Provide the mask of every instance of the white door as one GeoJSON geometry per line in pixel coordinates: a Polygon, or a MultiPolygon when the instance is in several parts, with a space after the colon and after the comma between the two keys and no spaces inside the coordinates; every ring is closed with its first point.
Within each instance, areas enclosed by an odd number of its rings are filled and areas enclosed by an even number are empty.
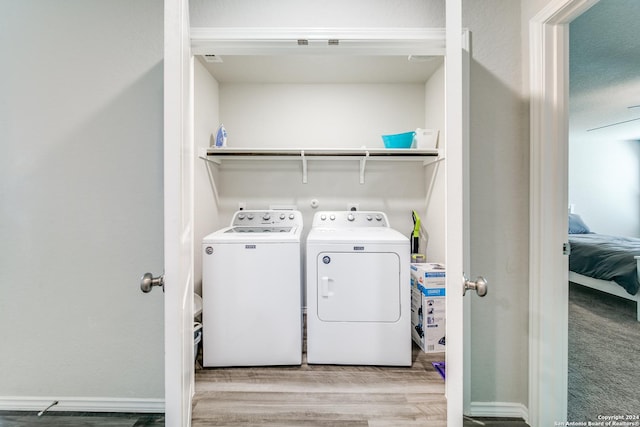
{"type": "MultiPolygon", "coordinates": [[[[460,0],[447,0],[446,5],[445,107],[445,125],[446,145],[445,149],[446,215],[446,247],[445,251],[447,274],[446,280],[447,296],[446,310],[447,314],[446,333],[447,340],[446,367],[447,426],[452,427],[461,427],[463,423],[463,412],[469,408],[469,371],[464,372],[469,367],[470,355],[469,337],[465,336],[469,331],[465,327],[465,313],[468,317],[468,305],[466,312],[463,297],[465,271],[469,273],[470,260],[469,233],[469,175],[468,93],[469,77],[469,33],[462,30],[461,22],[462,8],[460,0]]],[[[476,297],[468,294],[466,298],[476,297]]],[[[479,288],[478,294],[483,295],[479,288]]]]}
{"type": "Polygon", "coordinates": [[[164,314],[165,342],[165,409],[167,426],[189,426],[191,419],[191,404],[194,383],[193,328],[193,267],[194,263],[193,230],[193,164],[194,160],[192,136],[192,58],[190,52],[188,9],[188,0],[174,0],[165,2],[164,110],[164,254],[165,270],[164,274],[165,306],[164,314]]]}

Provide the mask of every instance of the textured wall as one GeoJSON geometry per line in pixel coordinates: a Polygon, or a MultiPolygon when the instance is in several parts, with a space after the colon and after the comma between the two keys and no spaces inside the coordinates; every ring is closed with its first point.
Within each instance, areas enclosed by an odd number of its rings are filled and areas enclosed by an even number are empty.
{"type": "Polygon", "coordinates": [[[422,27],[444,27],[444,0],[423,0],[326,0],[320,1],[306,0],[195,0],[190,3],[190,22],[192,27],[218,26],[223,27],[422,27]]]}
{"type": "Polygon", "coordinates": [[[0,398],[45,397],[60,399],[94,397],[99,398],[162,399],[164,395],[163,366],[163,292],[142,295],[138,282],[144,271],[162,272],[163,259],[162,212],[162,90],[163,24],[161,0],[69,1],[28,0],[0,3],[0,51],[4,59],[0,68],[0,147],[0,236],[2,240],[0,262],[0,398]]]}

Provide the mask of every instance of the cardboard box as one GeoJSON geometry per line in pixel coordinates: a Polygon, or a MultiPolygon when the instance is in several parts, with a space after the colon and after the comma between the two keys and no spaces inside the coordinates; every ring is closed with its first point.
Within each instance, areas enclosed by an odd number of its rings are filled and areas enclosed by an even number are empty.
{"type": "Polygon", "coordinates": [[[425,353],[445,352],[446,304],[446,292],[445,283],[446,271],[442,263],[413,263],[411,269],[412,302],[411,306],[412,316],[412,338],[425,353]]]}

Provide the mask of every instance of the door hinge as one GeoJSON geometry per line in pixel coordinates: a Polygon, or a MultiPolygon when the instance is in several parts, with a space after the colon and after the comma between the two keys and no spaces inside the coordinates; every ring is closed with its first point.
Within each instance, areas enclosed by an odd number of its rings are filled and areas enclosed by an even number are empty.
{"type": "Polygon", "coordinates": [[[563,253],[563,255],[570,255],[571,249],[570,243],[566,242],[564,243],[563,244],[563,249],[562,247],[563,253]]]}

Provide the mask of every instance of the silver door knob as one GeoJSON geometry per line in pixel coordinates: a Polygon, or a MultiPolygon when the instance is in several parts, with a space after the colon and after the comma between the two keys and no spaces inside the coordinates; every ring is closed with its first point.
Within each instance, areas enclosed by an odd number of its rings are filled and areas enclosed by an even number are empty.
{"type": "Polygon", "coordinates": [[[480,276],[474,281],[470,281],[465,278],[464,281],[463,292],[463,296],[465,295],[467,290],[475,290],[479,297],[483,297],[487,294],[488,288],[488,284],[485,278],[480,276]]]}
{"type": "Polygon", "coordinates": [[[159,276],[154,278],[151,273],[148,272],[143,275],[141,279],[140,286],[142,292],[147,293],[151,291],[154,286],[158,286],[162,287],[164,292],[164,275],[159,276]]]}

